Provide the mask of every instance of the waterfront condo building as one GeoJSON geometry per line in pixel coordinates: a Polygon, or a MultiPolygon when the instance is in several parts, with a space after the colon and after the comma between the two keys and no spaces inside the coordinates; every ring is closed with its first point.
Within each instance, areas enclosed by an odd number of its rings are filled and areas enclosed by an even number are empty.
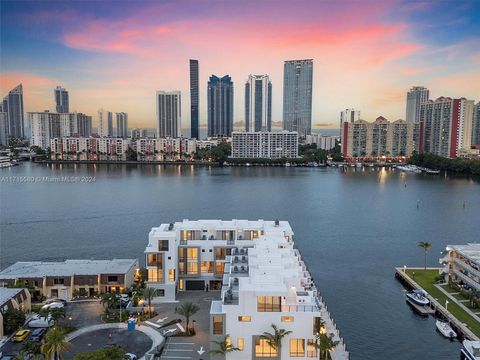
{"type": "Polygon", "coordinates": [[[340,137],[336,136],[322,136],[321,134],[315,133],[316,134],[307,135],[305,140],[305,144],[316,144],[317,148],[318,149],[329,150],[335,147],[336,143],[336,141],[340,139],[340,137]]]}
{"type": "Polygon", "coordinates": [[[233,129],[233,108],[234,104],[233,100],[234,96],[234,90],[233,83],[230,76],[226,75],[220,78],[214,75],[211,75],[208,82],[207,93],[208,127],[208,137],[227,136],[231,136],[233,129]]]}
{"type": "Polygon", "coordinates": [[[191,130],[190,138],[199,139],[199,64],[197,60],[190,59],[189,63],[190,67],[190,90],[191,112],[190,110],[191,118],[191,122],[190,126],[191,130]]]}
{"type": "Polygon", "coordinates": [[[100,109],[98,112],[98,135],[101,137],[112,137],[113,135],[113,115],[111,111],[103,110],[105,109],[100,109]]]}
{"type": "Polygon", "coordinates": [[[27,115],[29,125],[30,137],[30,146],[37,146],[43,149],[47,149],[50,145],[50,139],[62,136],[61,135],[61,127],[60,114],[56,113],[52,113],[48,111],[43,112],[28,112],[27,115]]]}
{"type": "Polygon", "coordinates": [[[343,123],[341,140],[343,156],[347,158],[366,157],[391,157],[410,156],[415,149],[416,139],[418,124],[408,123],[403,120],[399,120],[391,122],[380,116],[373,122],[368,122],[364,120],[343,123]]]}
{"type": "Polygon", "coordinates": [[[56,112],[59,113],[68,113],[69,111],[69,95],[68,91],[64,88],[60,86],[58,86],[54,89],[54,93],[56,108],[56,112]]]}
{"type": "Polygon", "coordinates": [[[114,259],[112,260],[67,260],[63,262],[18,262],[0,272],[0,284],[6,285],[13,284],[17,281],[22,281],[34,287],[35,295],[43,295],[47,297],[55,298],[72,299],[74,291],[77,292],[82,296],[91,296],[102,293],[109,292],[121,292],[127,289],[133,284],[136,272],[138,271],[138,262],[134,259],[114,259]]]}
{"type": "Polygon", "coordinates": [[[473,120],[472,135],[472,145],[478,147],[480,147],[480,102],[479,102],[475,105],[474,110],[473,120]]]}
{"type": "Polygon", "coordinates": [[[272,331],[271,323],[292,332],[283,341],[281,359],[318,358],[315,336],[319,332],[325,331],[333,334],[338,343],[331,353],[333,359],[349,359],[343,343],[321,299],[299,251],[294,246],[292,229],[287,221],[208,220],[184,221],[161,225],[151,230],[145,252],[148,277],[147,285],[158,289],[158,296],[153,299],[154,303],[175,301],[177,291],[207,289],[220,291],[221,300],[212,301],[210,313],[210,335],[212,339],[229,335],[228,341],[242,350],[228,353],[227,359],[277,358],[277,351],[259,336],[266,331],[272,331]],[[320,327],[320,318],[325,322],[325,328],[320,327]]]}
{"type": "Polygon", "coordinates": [[[441,272],[447,282],[452,281],[456,283],[465,284],[479,292],[480,290],[480,243],[471,243],[473,244],[459,245],[448,245],[446,248],[446,255],[440,259],[440,262],[444,267],[441,272]]]}
{"type": "Polygon", "coordinates": [[[181,91],[156,91],[156,101],[157,109],[156,113],[157,119],[157,138],[164,138],[168,137],[175,138],[179,137],[181,133],[181,91]]]}
{"type": "Polygon", "coordinates": [[[347,122],[350,123],[360,120],[360,111],[352,108],[350,109],[346,109],[340,112],[340,124],[339,128],[342,129],[343,123],[347,122]]]}
{"type": "Polygon", "coordinates": [[[119,112],[121,113],[116,113],[116,136],[119,138],[128,138],[128,114],[124,112],[119,112]]]}
{"type": "Polygon", "coordinates": [[[50,150],[51,158],[57,160],[126,160],[126,152],[130,146],[130,139],[117,138],[79,137],[64,137],[62,138],[54,138],[50,140],[50,150]]]}
{"type": "Polygon", "coordinates": [[[31,295],[28,289],[22,288],[12,288],[0,287],[0,338],[4,337],[4,327],[3,314],[10,310],[20,310],[28,314],[31,310],[31,295]]]}
{"type": "Polygon", "coordinates": [[[413,86],[407,94],[406,107],[406,121],[409,123],[420,123],[420,117],[421,105],[429,101],[429,91],[427,88],[418,86],[413,86]]]}
{"type": "Polygon", "coordinates": [[[428,102],[421,105],[420,120],[420,137],[419,152],[453,158],[466,154],[470,151],[472,138],[473,126],[473,117],[474,101],[463,98],[455,99],[447,97],[439,97],[435,101],[429,100],[428,102]]]}
{"type": "Polygon", "coordinates": [[[270,132],[272,127],[272,85],[268,75],[249,75],[248,79],[245,85],[245,130],[248,132],[270,132]]]}
{"type": "Polygon", "coordinates": [[[312,121],[312,89],[313,59],[307,59],[305,60],[297,60],[285,61],[284,66],[283,101],[283,126],[284,130],[298,132],[299,137],[303,138],[307,135],[311,133],[312,121]]]}
{"type": "Polygon", "coordinates": [[[294,132],[283,131],[281,132],[232,132],[232,147],[231,158],[268,158],[272,159],[279,158],[296,158],[298,155],[298,133],[294,132]]]}
{"type": "Polygon", "coordinates": [[[18,138],[22,138],[25,136],[24,125],[24,115],[23,92],[23,88],[22,84],[19,84],[6,95],[3,99],[2,105],[3,111],[7,113],[8,131],[8,137],[18,138]]]}

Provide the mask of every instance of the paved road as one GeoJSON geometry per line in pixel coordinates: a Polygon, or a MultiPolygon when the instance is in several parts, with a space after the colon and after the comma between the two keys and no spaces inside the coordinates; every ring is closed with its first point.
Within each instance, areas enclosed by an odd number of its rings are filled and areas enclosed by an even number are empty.
{"type": "Polygon", "coordinates": [[[67,304],[66,311],[66,316],[65,320],[67,324],[74,327],[78,329],[82,327],[89,326],[102,323],[101,316],[104,310],[103,307],[97,299],[92,301],[72,302],[67,304]]]}

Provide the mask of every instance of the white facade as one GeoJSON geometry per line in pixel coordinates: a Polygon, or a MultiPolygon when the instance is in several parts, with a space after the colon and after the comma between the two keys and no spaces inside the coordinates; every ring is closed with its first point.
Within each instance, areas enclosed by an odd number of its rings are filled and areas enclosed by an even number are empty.
{"type": "Polygon", "coordinates": [[[296,158],[298,155],[298,132],[293,132],[284,131],[280,132],[232,132],[232,158],[296,158]]]}
{"type": "Polygon", "coordinates": [[[480,291],[480,243],[471,243],[473,244],[459,245],[448,245],[446,248],[447,255],[440,259],[440,264],[445,265],[441,272],[445,277],[445,281],[452,281],[466,284],[477,291],[480,291]]]}
{"type": "Polygon", "coordinates": [[[333,359],[348,359],[348,354],[305,265],[298,250],[294,248],[293,232],[288,222],[283,221],[213,220],[202,220],[194,221],[185,221],[160,225],[150,231],[148,244],[145,251],[148,277],[147,285],[158,289],[158,296],[153,299],[153,303],[176,302],[176,292],[186,290],[204,290],[207,285],[210,290],[221,290],[221,300],[212,301],[210,315],[210,336],[214,338],[229,335],[231,343],[243,350],[227,353],[227,359],[255,359],[275,354],[258,336],[265,331],[272,331],[270,323],[293,332],[283,340],[281,359],[319,358],[314,345],[316,333],[325,331],[332,334],[339,343],[331,354],[333,359]],[[324,328],[319,327],[319,317],[326,323],[324,328]]]}
{"type": "Polygon", "coordinates": [[[420,117],[421,105],[429,101],[429,90],[424,87],[415,86],[411,88],[407,94],[406,111],[406,121],[409,123],[420,123],[420,117]]]}
{"type": "Polygon", "coordinates": [[[56,113],[51,113],[47,111],[45,112],[31,112],[27,113],[30,135],[30,146],[37,146],[43,149],[47,149],[50,144],[50,140],[55,137],[59,137],[61,128],[60,121],[60,114],[56,113]]]}
{"type": "Polygon", "coordinates": [[[246,125],[245,130],[248,132],[271,131],[272,121],[272,85],[268,75],[249,75],[248,79],[245,86],[245,123],[246,125]]]}
{"type": "Polygon", "coordinates": [[[113,116],[112,112],[102,109],[101,108],[98,112],[98,135],[101,137],[109,137],[113,136],[113,116]]]}
{"type": "Polygon", "coordinates": [[[130,140],[128,139],[117,138],[79,137],[65,137],[63,138],[54,138],[50,140],[50,147],[52,159],[63,160],[125,160],[125,153],[130,146],[130,140]]]}
{"type": "Polygon", "coordinates": [[[314,134],[308,135],[306,137],[305,143],[308,144],[316,144],[317,148],[318,149],[329,150],[335,147],[335,141],[341,139],[337,136],[321,136],[323,135],[316,133],[318,134],[314,134]]]}

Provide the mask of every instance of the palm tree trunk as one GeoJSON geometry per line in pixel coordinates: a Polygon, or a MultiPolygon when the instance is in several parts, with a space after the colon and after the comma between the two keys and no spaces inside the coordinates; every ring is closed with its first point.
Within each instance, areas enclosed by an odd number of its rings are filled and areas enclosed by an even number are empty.
{"type": "Polygon", "coordinates": [[[424,270],[426,270],[427,256],[427,251],[425,248],[424,261],[424,270]]]}

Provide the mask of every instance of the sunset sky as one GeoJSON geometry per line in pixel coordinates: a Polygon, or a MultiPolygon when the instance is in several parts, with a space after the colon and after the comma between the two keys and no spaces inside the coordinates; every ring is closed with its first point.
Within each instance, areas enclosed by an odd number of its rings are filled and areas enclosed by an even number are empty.
{"type": "Polygon", "coordinates": [[[207,80],[210,75],[231,75],[235,85],[235,102],[234,121],[244,121],[244,85],[249,74],[270,74],[273,88],[273,121],[282,120],[283,60],[314,58],[313,113],[312,124],[322,123],[330,127],[338,127],[339,113],[342,109],[354,107],[362,112],[362,118],[372,121],[380,114],[391,120],[405,117],[405,95],[412,85],[428,86],[432,98],[440,96],[465,97],[480,101],[480,1],[436,1],[428,2],[382,1],[172,1],[5,1],[1,0],[1,96],[18,83],[23,82],[25,111],[54,110],[53,88],[57,85],[65,86],[70,92],[70,109],[96,116],[97,110],[102,107],[114,112],[129,112],[129,126],[155,127],[155,90],[182,90],[182,127],[189,127],[190,111],[188,59],[199,59],[200,71],[200,123],[207,123],[206,94],[207,80]]]}

